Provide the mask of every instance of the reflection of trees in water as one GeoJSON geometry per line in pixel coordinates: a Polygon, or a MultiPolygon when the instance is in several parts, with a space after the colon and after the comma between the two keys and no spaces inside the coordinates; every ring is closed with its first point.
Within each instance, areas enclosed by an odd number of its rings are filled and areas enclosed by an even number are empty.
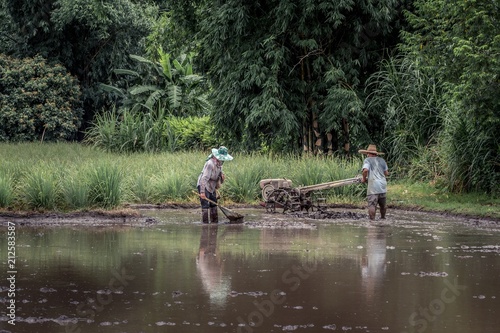
{"type": "Polygon", "coordinates": [[[229,295],[231,286],[229,277],[223,275],[223,263],[221,259],[217,254],[217,245],[218,225],[214,224],[202,225],[202,232],[200,240],[200,246],[196,262],[198,273],[201,279],[204,290],[209,295],[211,304],[217,307],[225,308],[227,296],[229,295]]]}
{"type": "Polygon", "coordinates": [[[362,284],[367,300],[373,300],[374,295],[380,290],[376,290],[382,287],[382,285],[386,270],[386,242],[385,231],[381,228],[369,228],[366,240],[366,253],[363,258],[361,271],[362,277],[362,284]]]}

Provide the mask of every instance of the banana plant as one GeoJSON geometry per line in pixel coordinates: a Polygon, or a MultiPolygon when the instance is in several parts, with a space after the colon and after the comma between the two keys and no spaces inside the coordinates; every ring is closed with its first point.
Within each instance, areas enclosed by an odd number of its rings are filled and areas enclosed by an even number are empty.
{"type": "Polygon", "coordinates": [[[210,105],[207,99],[208,89],[204,84],[204,77],[193,73],[193,53],[181,55],[177,58],[172,58],[171,54],[163,51],[160,47],[159,52],[159,61],[153,61],[138,55],[130,55],[131,59],[137,64],[136,69],[115,69],[114,72],[117,76],[125,78],[117,85],[101,84],[101,88],[105,91],[112,94],[117,99],[121,100],[121,106],[135,112],[151,112],[151,110],[158,110],[159,107],[166,108],[166,113],[175,116],[199,116],[206,115],[210,109],[210,105]]]}

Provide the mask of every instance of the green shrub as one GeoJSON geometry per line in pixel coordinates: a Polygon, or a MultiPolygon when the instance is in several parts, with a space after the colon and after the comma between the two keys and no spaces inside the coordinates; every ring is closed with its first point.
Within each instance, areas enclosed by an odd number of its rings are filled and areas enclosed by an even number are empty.
{"type": "Polygon", "coordinates": [[[86,142],[92,145],[103,149],[110,152],[126,153],[141,152],[157,152],[165,150],[173,145],[168,143],[169,137],[164,135],[166,123],[163,114],[145,113],[134,113],[124,108],[120,113],[114,107],[111,111],[97,115],[93,124],[86,134],[86,142]]]}
{"type": "Polygon", "coordinates": [[[110,152],[124,153],[143,152],[172,152],[182,150],[204,149],[217,146],[213,133],[213,126],[210,122],[210,118],[206,116],[202,117],[190,117],[184,118],[180,117],[166,116],[163,111],[143,113],[134,112],[123,108],[118,112],[114,107],[111,111],[100,114],[96,116],[92,125],[86,134],[85,142],[110,152]]]}
{"type": "Polygon", "coordinates": [[[0,54],[0,141],[53,141],[70,139],[74,137],[81,123],[83,112],[80,99],[80,89],[76,79],[70,76],[62,65],[48,65],[42,57],[19,59],[13,58],[0,54]]]}
{"type": "Polygon", "coordinates": [[[214,128],[210,121],[210,117],[206,116],[201,117],[189,117],[185,118],[177,117],[172,117],[168,118],[168,122],[174,134],[178,139],[178,143],[179,149],[191,150],[192,149],[204,149],[216,146],[216,141],[213,132],[214,128]]]}

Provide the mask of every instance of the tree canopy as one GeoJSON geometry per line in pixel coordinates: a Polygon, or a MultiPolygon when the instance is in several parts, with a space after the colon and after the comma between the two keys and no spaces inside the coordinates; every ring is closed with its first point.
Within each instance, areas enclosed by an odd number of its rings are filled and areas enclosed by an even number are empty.
{"type": "Polygon", "coordinates": [[[269,1],[214,1],[204,1],[201,13],[200,29],[201,53],[203,63],[208,65],[208,74],[213,84],[214,121],[220,130],[220,134],[233,142],[244,142],[251,149],[263,144],[274,145],[279,149],[303,150],[316,153],[327,152],[332,153],[341,149],[349,153],[351,143],[365,145],[370,139],[366,125],[369,121],[364,106],[364,86],[366,78],[375,71],[377,63],[388,49],[393,48],[397,42],[400,8],[397,1],[387,0],[374,2],[369,0],[349,1],[302,0],[298,1],[281,0],[269,1]]]}
{"type": "Polygon", "coordinates": [[[8,13],[12,21],[9,30],[4,30],[3,35],[18,42],[14,45],[2,45],[0,52],[20,57],[31,57],[37,55],[62,64],[79,79],[84,97],[85,119],[90,120],[95,110],[105,105],[104,96],[99,94],[98,87],[99,82],[106,82],[114,68],[123,68],[130,62],[129,53],[143,54],[144,40],[151,30],[151,24],[157,14],[157,7],[147,3],[129,0],[55,0],[42,1],[20,0],[6,0],[4,14],[8,13]]]}
{"type": "Polygon", "coordinates": [[[420,68],[444,84],[447,93],[442,97],[447,100],[448,110],[440,116],[444,119],[444,127],[440,137],[440,147],[443,151],[444,165],[451,189],[458,191],[476,189],[484,189],[490,191],[498,191],[500,180],[500,140],[497,133],[500,128],[500,6],[497,1],[480,0],[451,2],[444,0],[414,0],[415,11],[406,13],[412,29],[403,33],[404,39],[403,49],[413,54],[419,63],[420,68]]]}

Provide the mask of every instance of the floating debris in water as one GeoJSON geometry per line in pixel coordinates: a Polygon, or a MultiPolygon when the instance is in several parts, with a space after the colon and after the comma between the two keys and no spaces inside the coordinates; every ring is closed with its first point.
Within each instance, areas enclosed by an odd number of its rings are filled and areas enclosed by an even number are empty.
{"type": "Polygon", "coordinates": [[[267,293],[261,291],[251,292],[241,292],[231,291],[229,295],[233,297],[235,297],[241,295],[246,295],[254,297],[259,297],[267,295],[267,293]]]}
{"type": "Polygon", "coordinates": [[[159,326],[175,326],[176,324],[172,322],[158,321],[160,322],[156,322],[156,325],[159,326]]]}
{"type": "Polygon", "coordinates": [[[336,326],[335,324],[331,324],[329,325],[323,326],[323,329],[330,330],[336,330],[336,326]]]}
{"type": "Polygon", "coordinates": [[[444,272],[426,272],[420,271],[422,272],[415,273],[414,275],[421,277],[429,276],[434,277],[447,277],[448,275],[448,273],[444,272]]]}
{"type": "Polygon", "coordinates": [[[301,218],[324,219],[346,219],[353,220],[366,219],[368,214],[356,213],[358,212],[345,211],[341,212],[335,211],[316,211],[314,212],[295,212],[287,214],[290,215],[301,218]]]}
{"type": "Polygon", "coordinates": [[[315,229],[318,227],[314,224],[308,223],[301,221],[296,221],[285,220],[281,221],[252,221],[245,224],[250,228],[259,228],[280,229],[315,229]]]}

